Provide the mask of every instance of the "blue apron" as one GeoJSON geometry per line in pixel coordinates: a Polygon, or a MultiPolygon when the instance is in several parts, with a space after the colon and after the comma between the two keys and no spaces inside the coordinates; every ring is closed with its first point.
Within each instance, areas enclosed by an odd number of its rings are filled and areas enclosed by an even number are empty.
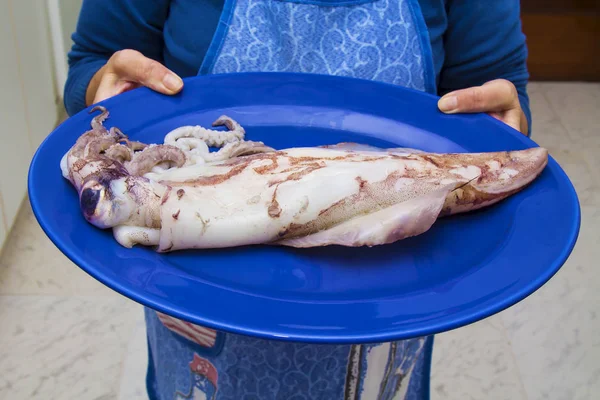
{"type": "MultiPolygon", "coordinates": [[[[147,379],[148,394],[151,400],[416,400],[429,399],[429,375],[433,338],[429,337],[386,343],[363,345],[308,344],[273,341],[221,332],[188,323],[146,308],[149,361],[147,379]]],[[[298,72],[346,76],[395,84],[435,94],[435,74],[427,29],[417,0],[225,0],[222,17],[198,74],[211,74],[258,71],[267,72],[298,72]]]]}

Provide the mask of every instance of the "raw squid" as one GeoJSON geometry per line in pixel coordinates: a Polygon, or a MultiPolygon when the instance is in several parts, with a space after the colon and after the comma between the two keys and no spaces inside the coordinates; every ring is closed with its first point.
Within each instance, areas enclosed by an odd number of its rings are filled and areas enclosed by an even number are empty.
{"type": "Polygon", "coordinates": [[[265,244],[298,247],[335,245],[348,246],[371,246],[387,244],[427,232],[439,217],[466,212],[492,205],[518,192],[539,176],[547,164],[547,149],[539,148],[508,152],[437,154],[402,148],[384,149],[353,143],[341,143],[328,146],[274,150],[263,143],[245,140],[245,129],[229,117],[223,116],[212,125],[224,125],[228,130],[209,129],[199,126],[184,126],[167,133],[163,144],[147,144],[131,141],[117,128],[106,129],[103,124],[109,113],[103,106],[91,110],[102,112],[92,120],[91,129],[83,134],[61,160],[62,174],[77,189],[81,211],[88,222],[102,229],[111,228],[118,243],[129,248],[136,245],[153,246],[158,252],[265,244]],[[209,147],[218,147],[218,151],[209,151],[209,147]]]}

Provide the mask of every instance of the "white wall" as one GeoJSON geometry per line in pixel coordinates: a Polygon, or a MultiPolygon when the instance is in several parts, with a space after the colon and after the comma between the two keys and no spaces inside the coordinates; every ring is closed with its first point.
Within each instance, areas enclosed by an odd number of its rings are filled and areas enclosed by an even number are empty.
{"type": "Polygon", "coordinates": [[[3,245],[6,235],[10,230],[27,191],[27,173],[32,156],[41,142],[52,130],[57,122],[60,100],[58,95],[52,41],[49,34],[50,27],[46,2],[35,0],[5,0],[0,3],[0,79],[0,118],[2,125],[0,132],[0,246],[3,245]]]}
{"type": "Polygon", "coordinates": [[[66,80],[67,72],[67,54],[70,50],[72,45],[71,35],[75,30],[81,7],[82,0],[47,0],[47,4],[49,20],[49,27],[53,43],[53,53],[57,92],[62,98],[62,92],[66,80]]]}
{"type": "Polygon", "coordinates": [[[64,48],[67,53],[72,45],[71,36],[75,30],[81,7],[82,0],[57,0],[59,3],[59,9],[61,20],[61,24],[64,48]]]}

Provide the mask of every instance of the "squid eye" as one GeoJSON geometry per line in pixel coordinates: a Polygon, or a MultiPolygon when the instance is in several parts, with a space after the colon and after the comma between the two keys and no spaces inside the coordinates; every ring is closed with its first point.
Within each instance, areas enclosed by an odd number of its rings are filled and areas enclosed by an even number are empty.
{"type": "Polygon", "coordinates": [[[82,191],[80,199],[80,205],[81,209],[86,216],[92,216],[95,212],[99,201],[101,197],[102,189],[97,189],[87,188],[82,191]]]}

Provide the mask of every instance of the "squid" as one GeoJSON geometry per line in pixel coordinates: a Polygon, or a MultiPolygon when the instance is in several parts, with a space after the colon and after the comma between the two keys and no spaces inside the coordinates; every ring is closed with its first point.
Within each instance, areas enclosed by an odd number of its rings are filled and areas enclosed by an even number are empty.
{"type": "Polygon", "coordinates": [[[379,148],[357,143],[340,143],[315,147],[296,147],[277,150],[260,142],[245,140],[245,130],[239,123],[226,116],[218,118],[211,129],[200,126],[182,126],[166,134],[162,144],[148,144],[132,141],[117,128],[106,129],[103,124],[108,117],[107,109],[98,105],[89,112],[101,111],[92,119],[91,129],[79,137],[60,161],[62,174],[78,192],[81,215],[91,224],[100,229],[111,229],[115,240],[123,247],[148,246],[161,253],[183,250],[259,245],[286,246],[301,248],[332,245],[353,247],[385,245],[427,232],[439,218],[489,207],[522,190],[541,174],[548,162],[548,150],[538,147],[515,151],[441,154],[403,148],[379,148]]]}

